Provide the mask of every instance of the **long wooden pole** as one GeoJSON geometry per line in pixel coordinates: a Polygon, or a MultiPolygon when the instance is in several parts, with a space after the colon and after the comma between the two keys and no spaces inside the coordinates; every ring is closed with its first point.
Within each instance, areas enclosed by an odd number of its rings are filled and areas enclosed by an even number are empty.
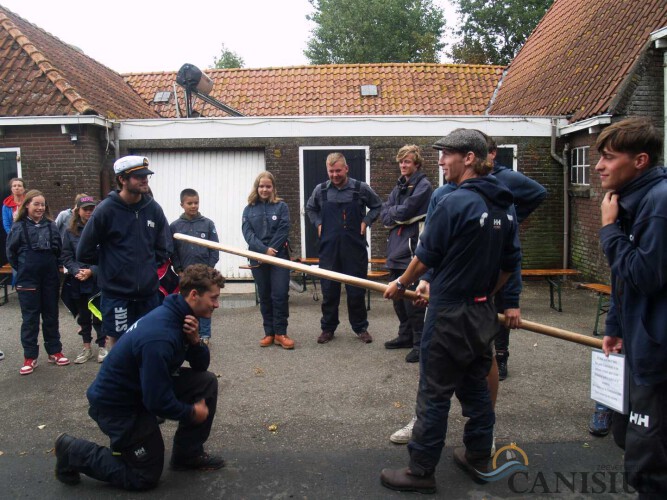
{"type": "MultiPolygon", "coordinates": [[[[174,238],[202,246],[281,267],[287,268],[295,271],[360,287],[383,293],[387,290],[387,285],[369,280],[348,275],[267,255],[256,252],[241,249],[199,238],[194,237],[179,233],[175,233],[174,238]]],[[[528,321],[522,319],[520,327],[526,330],[569,341],[596,348],[602,348],[602,340],[562,329],[528,321]]],[[[404,297],[412,299],[417,298],[417,293],[407,290],[404,297]]],[[[504,315],[498,314],[500,321],[504,321],[504,315]]]]}

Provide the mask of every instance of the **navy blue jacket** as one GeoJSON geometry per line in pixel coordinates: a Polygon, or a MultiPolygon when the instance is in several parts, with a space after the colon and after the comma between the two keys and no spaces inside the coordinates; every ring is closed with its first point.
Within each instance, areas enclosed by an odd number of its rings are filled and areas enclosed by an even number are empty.
{"type": "MultiPolygon", "coordinates": [[[[173,240],[174,252],[172,255],[172,264],[176,272],[180,272],[190,265],[195,264],[204,264],[214,268],[219,259],[219,251],[185,241],[181,240],[173,240]]],[[[171,234],[180,233],[214,242],[219,242],[218,235],[213,221],[199,214],[190,220],[184,213],[176,220],[170,224],[171,234]]]]}
{"type": "MultiPolygon", "coordinates": [[[[16,271],[20,271],[17,275],[16,286],[29,287],[37,286],[41,280],[30,269],[26,269],[24,265],[28,248],[39,250],[51,250],[56,257],[59,263],[62,250],[62,241],[55,223],[45,218],[38,223],[27,217],[23,220],[15,222],[12,226],[6,242],[6,253],[9,264],[16,271]],[[30,241],[26,241],[23,224],[27,226],[28,237],[30,241]]],[[[59,272],[56,264],[55,273],[59,272]]]]}
{"type": "MultiPolygon", "coordinates": [[[[254,205],[247,205],[244,209],[242,216],[242,230],[244,238],[248,245],[249,250],[260,253],[265,254],[270,247],[278,251],[277,256],[283,258],[288,256],[286,244],[289,236],[290,222],[288,206],[285,202],[269,203],[258,200],[254,205]]],[[[251,261],[251,265],[257,265],[256,261],[251,261]]]]}
{"type": "Polygon", "coordinates": [[[144,408],[154,415],[173,420],[187,421],[191,418],[193,405],[184,403],[176,398],[171,377],[187,360],[194,371],[206,371],[211,360],[207,346],[188,344],[182,331],[185,315],[195,315],[181,294],[173,294],[166,297],[161,305],[136,322],[118,341],[105,359],[96,378],[87,391],[88,402],[106,413],[117,415],[132,415],[144,408]]]}
{"type": "Polygon", "coordinates": [[[78,226],[79,234],[77,235],[66,229],[63,240],[62,262],[71,277],[69,278],[74,299],[78,297],[82,294],[89,295],[95,295],[99,290],[97,283],[98,266],[94,264],[89,265],[80,262],[76,260],[76,251],[82,230],[85,226],[78,226]],[[81,269],[90,269],[93,274],[90,278],[85,281],[80,281],[74,277],[81,269]]]}
{"type": "Polygon", "coordinates": [[[546,189],[539,183],[521,173],[495,163],[491,174],[507,187],[508,187],[514,198],[514,203],[519,225],[540,205],[547,195],[546,189]]]}
{"type": "Polygon", "coordinates": [[[520,268],[521,254],[518,236],[518,227],[511,192],[492,175],[465,180],[457,189],[443,197],[430,217],[425,229],[421,236],[416,255],[422,263],[434,270],[430,291],[430,303],[435,306],[490,295],[496,285],[500,270],[512,273],[520,268]],[[494,217],[487,203],[500,215],[494,217]]]}
{"type": "Polygon", "coordinates": [[[619,217],[616,223],[604,226],[600,231],[602,247],[611,268],[612,276],[612,291],[611,302],[606,321],[605,336],[623,337],[623,348],[636,383],[643,385],[659,384],[667,381],[667,170],[659,168],[652,168],[619,190],[619,217]]]}
{"type": "Polygon", "coordinates": [[[432,192],[432,186],[424,173],[419,170],[410,177],[407,183],[403,175],[398,179],[397,184],[390,194],[387,200],[382,206],[380,216],[383,225],[390,230],[387,242],[387,265],[389,269],[403,270],[407,268],[413,256],[418,241],[420,224],[424,222],[432,192]]]}
{"type": "Polygon", "coordinates": [[[156,294],[158,289],[157,267],[166,261],[173,248],[168,223],[160,206],[153,198],[144,195],[139,203],[132,205],[126,204],[120,197],[117,191],[113,191],[96,208],[83,231],[77,249],[76,259],[82,263],[95,264],[99,254],[99,266],[98,283],[103,292],[111,297],[132,300],[144,300],[156,294]]]}

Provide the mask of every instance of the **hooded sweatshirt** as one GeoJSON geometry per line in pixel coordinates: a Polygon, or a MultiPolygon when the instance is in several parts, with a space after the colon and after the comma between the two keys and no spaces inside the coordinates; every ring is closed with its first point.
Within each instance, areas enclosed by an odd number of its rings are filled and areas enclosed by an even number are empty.
{"type": "Polygon", "coordinates": [[[166,261],[172,248],[172,241],[167,220],[159,204],[149,196],[143,196],[139,203],[132,205],[126,204],[119,195],[119,191],[113,191],[96,208],[82,232],[76,253],[76,260],[86,264],[96,264],[99,255],[98,284],[104,294],[116,298],[130,300],[145,300],[155,295],[159,285],[157,273],[157,267],[166,261]]]}
{"type": "Polygon", "coordinates": [[[464,181],[459,188],[444,196],[430,217],[425,229],[421,236],[416,255],[422,263],[434,270],[430,290],[430,303],[435,306],[471,300],[476,297],[489,296],[495,287],[501,270],[512,273],[520,269],[521,257],[517,223],[512,194],[505,186],[492,176],[483,176],[464,181]]]}
{"type": "MultiPolygon", "coordinates": [[[[214,268],[219,259],[219,251],[181,240],[174,240],[174,252],[172,256],[172,263],[175,271],[180,272],[192,264],[204,264],[214,268]]],[[[170,228],[171,234],[180,233],[214,242],[219,241],[214,222],[198,213],[192,220],[183,213],[178,219],[171,223],[170,228]]]]}

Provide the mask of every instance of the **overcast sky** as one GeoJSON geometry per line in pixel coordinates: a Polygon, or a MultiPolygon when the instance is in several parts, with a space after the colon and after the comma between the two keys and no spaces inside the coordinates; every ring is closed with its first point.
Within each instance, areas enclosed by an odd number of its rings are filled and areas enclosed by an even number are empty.
{"type": "MultiPolygon", "coordinates": [[[[247,68],[302,65],[308,63],[303,53],[313,25],[304,17],[313,10],[308,0],[204,0],[195,1],[117,0],[111,2],[98,2],[94,0],[0,0],[0,4],[62,40],[81,49],[84,53],[120,73],[158,71],[176,71],[185,63],[191,63],[203,69],[213,65],[214,58],[220,55],[222,44],[242,57],[247,68]]],[[[446,9],[447,27],[455,25],[455,12],[448,0],[433,0],[446,9]]]]}

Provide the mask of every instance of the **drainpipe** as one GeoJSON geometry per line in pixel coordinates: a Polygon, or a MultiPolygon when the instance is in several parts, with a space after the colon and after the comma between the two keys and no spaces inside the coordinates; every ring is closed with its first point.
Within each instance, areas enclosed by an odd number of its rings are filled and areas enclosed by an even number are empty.
{"type": "Polygon", "coordinates": [[[569,238],[569,198],[568,193],[569,179],[567,163],[565,159],[567,154],[567,146],[564,147],[563,153],[563,157],[558,156],[556,152],[557,118],[552,119],[551,148],[550,153],[552,158],[562,166],[563,178],[563,198],[564,202],[563,209],[563,262],[562,266],[564,270],[568,268],[569,238]]]}

